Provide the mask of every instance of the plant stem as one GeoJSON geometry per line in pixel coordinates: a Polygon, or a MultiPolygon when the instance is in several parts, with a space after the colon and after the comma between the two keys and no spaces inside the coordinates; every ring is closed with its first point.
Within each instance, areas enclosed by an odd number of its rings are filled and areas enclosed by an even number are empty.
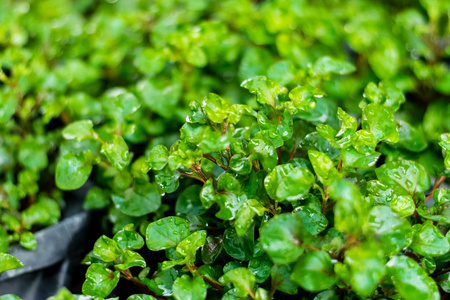
{"type": "Polygon", "coordinates": [[[433,277],[437,277],[450,271],[450,268],[446,268],[438,272],[432,274],[433,277]]]}
{"type": "Polygon", "coordinates": [[[321,210],[322,214],[325,214],[326,212],[326,208],[329,195],[322,189],[319,185],[315,184],[314,187],[319,190],[322,196],[322,205],[321,210]]]}
{"type": "Polygon", "coordinates": [[[199,180],[204,183],[206,182],[201,178],[196,175],[183,172],[180,172],[180,176],[191,178],[193,178],[199,180]]]}
{"type": "Polygon", "coordinates": [[[165,297],[156,293],[149,289],[147,285],[135,278],[134,278],[129,269],[122,271],[121,272],[124,278],[132,282],[139,287],[140,290],[144,293],[152,296],[156,298],[157,299],[165,299],[165,297]]]}
{"type": "Polygon", "coordinates": [[[191,170],[197,174],[203,181],[204,182],[206,182],[208,178],[205,176],[201,170],[201,167],[200,166],[196,164],[192,164],[191,166],[191,170]]]}
{"type": "Polygon", "coordinates": [[[289,157],[288,161],[293,160],[291,159],[295,158],[297,150],[297,146],[295,146],[293,150],[291,152],[289,156],[289,157]]]}
{"type": "Polygon", "coordinates": [[[432,198],[435,191],[435,190],[439,188],[442,183],[444,183],[447,178],[448,177],[442,176],[441,176],[439,180],[435,180],[433,188],[431,192],[426,198],[424,201],[426,203],[432,198]]]}
{"type": "Polygon", "coordinates": [[[212,280],[199,273],[197,270],[194,270],[194,272],[202,277],[204,281],[208,283],[216,289],[220,291],[223,291],[223,287],[220,284],[220,283],[214,280],[212,280]]]}
{"type": "Polygon", "coordinates": [[[277,162],[279,166],[282,162],[281,151],[281,147],[279,147],[277,148],[276,149],[278,160],[278,162],[277,162]]]}
{"type": "Polygon", "coordinates": [[[309,245],[305,245],[305,247],[307,250],[316,251],[321,251],[322,249],[309,245]]]}
{"type": "Polygon", "coordinates": [[[188,265],[189,270],[191,273],[195,273],[203,278],[204,281],[208,283],[215,288],[220,291],[223,291],[223,288],[219,282],[213,279],[210,279],[204,276],[203,274],[199,273],[197,268],[195,265],[191,264],[192,265],[188,265]]]}
{"type": "Polygon", "coordinates": [[[207,153],[209,154],[203,154],[203,157],[211,161],[217,165],[218,165],[218,164],[215,158],[210,155],[212,154],[207,153]]]}

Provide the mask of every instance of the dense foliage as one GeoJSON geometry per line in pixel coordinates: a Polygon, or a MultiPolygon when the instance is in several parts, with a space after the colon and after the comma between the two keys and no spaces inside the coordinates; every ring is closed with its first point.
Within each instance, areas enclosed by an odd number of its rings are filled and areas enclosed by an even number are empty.
{"type": "MultiPolygon", "coordinates": [[[[104,209],[108,225],[84,263],[89,264],[82,293],[94,297],[106,297],[125,279],[156,298],[197,299],[269,299],[284,294],[300,294],[305,298],[330,299],[341,297],[427,299],[439,298],[438,287],[449,292],[447,266],[450,244],[447,235],[449,193],[441,188],[450,167],[449,113],[450,73],[447,63],[450,55],[450,5],[445,1],[398,2],[342,1],[125,1],[64,0],[28,1],[0,0],[0,243],[0,271],[21,267],[21,262],[6,253],[10,243],[18,242],[28,250],[38,247],[32,232],[58,222],[64,208],[63,191],[81,188],[89,178],[97,185],[87,194],[85,209],[104,209]],[[430,176],[438,179],[430,193],[430,176]]],[[[70,293],[63,289],[55,299],[70,298],[70,293]]],[[[130,299],[146,299],[143,295],[130,299]]]]}

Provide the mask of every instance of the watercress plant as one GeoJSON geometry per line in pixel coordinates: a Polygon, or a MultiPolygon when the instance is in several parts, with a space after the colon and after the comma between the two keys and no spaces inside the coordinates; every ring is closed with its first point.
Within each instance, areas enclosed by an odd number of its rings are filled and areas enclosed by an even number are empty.
{"type": "MultiPolygon", "coordinates": [[[[388,176],[389,170],[405,169],[406,174],[427,173],[436,178],[435,191],[445,181],[450,164],[448,136],[442,134],[450,130],[447,116],[450,108],[445,98],[449,93],[449,5],[444,1],[421,0],[416,2],[380,3],[363,0],[340,2],[201,0],[166,1],[28,0],[3,0],[0,5],[0,253],[6,252],[10,243],[19,243],[27,249],[36,249],[35,231],[58,222],[64,205],[62,190],[78,189],[90,178],[97,185],[88,192],[85,209],[107,209],[113,235],[124,228],[135,229],[145,236],[148,223],[175,214],[186,219],[191,231],[206,230],[206,244],[228,245],[233,232],[241,238],[255,231],[256,245],[262,245],[259,235],[268,217],[288,213],[300,207],[295,213],[306,216],[318,197],[321,214],[316,219],[323,221],[317,229],[305,224],[314,238],[335,227],[343,234],[351,234],[335,223],[338,201],[332,197],[332,187],[339,178],[349,179],[360,188],[361,196],[369,202],[368,206],[355,210],[364,215],[378,201],[412,223],[430,219],[445,233],[445,201],[427,208],[418,193],[422,193],[428,182],[418,177],[416,190],[414,181],[402,181],[403,190],[390,187],[399,179],[388,176]],[[265,75],[246,81],[245,87],[257,96],[252,98],[238,83],[258,75],[265,75]],[[188,122],[182,127],[180,140],[171,147],[188,112],[188,122]],[[210,90],[222,96],[208,95],[204,102],[198,101],[210,90]],[[166,194],[173,192],[178,201],[174,205],[166,194]],[[406,166],[395,161],[415,161],[406,166]]],[[[240,260],[255,258],[247,252],[232,255],[229,245],[216,255],[224,266],[230,258],[240,260]]],[[[187,268],[198,284],[202,280],[188,268],[191,260],[180,254],[169,257],[187,268]]],[[[0,270],[22,266],[19,262],[3,253],[0,270]]],[[[264,264],[274,263],[279,259],[265,250],[264,264]]],[[[279,272],[292,272],[278,261],[274,268],[279,272]]],[[[257,285],[271,292],[267,282],[257,279],[257,285]]],[[[125,269],[117,269],[120,276],[133,280],[125,269]]],[[[369,239],[368,229],[361,229],[361,239],[369,239]]],[[[247,238],[241,248],[254,249],[247,238]]],[[[208,289],[208,296],[218,291],[218,286],[208,289]]],[[[423,201],[431,204],[432,192],[423,201]]],[[[201,258],[210,265],[214,262],[201,258]]]]}
{"type": "MultiPolygon", "coordinates": [[[[440,187],[448,171],[442,170],[430,193],[430,177],[425,167],[415,160],[394,158],[383,151],[384,147],[397,147],[405,137],[394,115],[406,98],[396,87],[387,83],[369,84],[361,104],[362,118],[356,118],[341,109],[319,110],[327,100],[325,91],[309,86],[300,86],[290,90],[263,76],[257,76],[244,81],[241,86],[256,96],[257,106],[233,104],[215,94],[208,94],[202,101],[192,100],[185,124],[180,128],[180,137],[169,149],[162,145],[154,146],[146,156],[136,159],[143,167],[134,169],[135,181],[123,194],[112,196],[116,208],[126,215],[133,216],[145,215],[162,207],[160,195],[177,192],[185,179],[190,183],[179,195],[174,206],[164,217],[157,213],[154,221],[138,218],[111,237],[103,236],[96,241],[93,252],[84,260],[89,266],[83,288],[84,295],[106,298],[122,280],[132,281],[144,293],[156,298],[195,299],[276,299],[285,293],[313,299],[366,298],[440,299],[440,291],[448,292],[448,254],[450,250],[447,210],[448,190],[440,187]],[[150,169],[155,179],[143,180],[150,169]],[[433,196],[435,203],[428,205],[433,196]]],[[[92,126],[76,130],[79,139],[96,139],[92,126]]],[[[115,167],[126,156],[115,153],[107,157],[115,167]]],[[[448,135],[443,135],[441,145],[447,158],[448,135]]],[[[65,129],[66,134],[70,129],[83,123],[76,123],[65,129]]]]}

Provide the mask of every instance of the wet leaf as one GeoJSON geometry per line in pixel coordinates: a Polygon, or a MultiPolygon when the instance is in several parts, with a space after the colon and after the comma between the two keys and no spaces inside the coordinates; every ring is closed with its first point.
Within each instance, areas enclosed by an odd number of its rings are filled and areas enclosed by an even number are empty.
{"type": "Polygon", "coordinates": [[[153,251],[157,251],[169,248],[174,247],[185,238],[189,235],[189,227],[187,222],[179,217],[167,217],[159,220],[155,222],[150,223],[147,228],[146,233],[146,243],[148,248],[153,251]]]}
{"type": "Polygon", "coordinates": [[[206,299],[207,292],[207,288],[205,283],[201,276],[195,276],[191,278],[187,275],[183,275],[175,280],[173,286],[173,295],[175,299],[180,300],[202,300],[206,299]]]}
{"type": "Polygon", "coordinates": [[[81,187],[87,180],[92,170],[92,163],[89,157],[83,153],[79,155],[75,155],[74,153],[68,153],[59,159],[56,169],[56,183],[59,188],[63,190],[68,190],[77,189],[81,187]]]}
{"type": "Polygon", "coordinates": [[[118,282],[121,274],[117,271],[114,272],[105,267],[103,264],[96,263],[91,265],[88,269],[86,273],[86,279],[82,287],[82,291],[84,295],[88,295],[90,296],[104,298],[108,296],[116,286],[118,282]]]}
{"type": "Polygon", "coordinates": [[[261,229],[261,243],[264,250],[274,263],[279,264],[287,264],[295,261],[303,254],[304,250],[302,243],[303,229],[302,222],[299,216],[292,214],[282,214],[274,217],[261,229]]]}
{"type": "Polygon", "coordinates": [[[419,300],[424,299],[431,299],[435,300],[440,299],[440,297],[437,286],[433,279],[427,276],[424,270],[411,258],[404,256],[394,256],[387,264],[388,273],[392,277],[392,281],[400,296],[405,299],[419,300]]]}
{"type": "Polygon", "coordinates": [[[5,253],[0,253],[0,273],[5,271],[13,269],[20,268],[24,266],[23,263],[13,256],[9,254],[5,253]]]}
{"type": "Polygon", "coordinates": [[[320,251],[313,251],[304,254],[298,261],[291,276],[292,280],[300,285],[304,289],[308,291],[314,291],[314,292],[328,289],[336,282],[336,278],[334,274],[330,256],[326,252],[320,251]]]}
{"type": "Polygon", "coordinates": [[[430,186],[430,180],[425,168],[421,165],[413,161],[401,160],[389,162],[377,169],[375,171],[380,182],[385,184],[393,188],[397,191],[403,190],[412,195],[428,190],[430,186]]]}

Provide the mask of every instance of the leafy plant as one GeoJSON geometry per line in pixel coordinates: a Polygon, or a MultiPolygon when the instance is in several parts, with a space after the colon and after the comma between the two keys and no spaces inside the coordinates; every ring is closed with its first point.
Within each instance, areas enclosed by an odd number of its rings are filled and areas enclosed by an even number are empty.
{"type": "MultiPolygon", "coordinates": [[[[447,291],[449,240],[446,207],[448,190],[439,187],[445,180],[447,171],[437,180],[431,193],[425,194],[430,187],[430,175],[418,161],[393,158],[385,147],[396,149],[404,137],[400,128],[406,123],[396,121],[394,114],[405,100],[403,94],[393,86],[389,87],[390,93],[375,101],[368,92],[361,104],[363,108],[360,121],[340,108],[323,112],[326,122],[311,122],[310,115],[322,107],[321,102],[327,102],[325,91],[309,86],[297,87],[290,91],[265,77],[258,76],[244,81],[241,86],[255,94],[258,105],[254,108],[244,104],[233,104],[215,94],[209,94],[201,101],[193,100],[190,105],[191,110],[180,130],[180,137],[169,149],[158,144],[145,156],[134,160],[147,167],[133,170],[134,181],[123,194],[111,196],[118,210],[136,222],[117,232],[112,239],[104,236],[98,239],[92,252],[85,260],[89,265],[83,289],[85,296],[107,297],[120,282],[120,278],[134,282],[143,292],[156,298],[195,299],[273,299],[285,294],[299,294],[303,297],[337,299],[338,295],[345,297],[373,298],[396,297],[407,299],[440,299],[439,287],[447,291]],[[179,195],[174,207],[176,216],[160,217],[161,203],[160,195],[176,192],[185,179],[192,182],[179,195]],[[141,217],[149,213],[148,206],[157,213],[152,223],[141,217]],[[154,175],[155,182],[142,181],[150,169],[154,175]],[[135,193],[137,186],[148,185],[147,194],[135,193]],[[142,231],[147,249],[142,250],[144,239],[135,229],[142,231]],[[149,278],[149,265],[157,266],[149,278]],[[130,210],[126,203],[136,205],[136,210],[130,210]],[[435,204],[426,205],[434,194],[435,204]]],[[[66,138],[97,139],[92,127],[80,129],[87,123],[74,123],[64,130],[66,138]],[[66,134],[73,127],[79,128],[77,137],[66,134]]],[[[119,166],[113,157],[126,157],[115,153],[107,157],[112,165],[119,166]]],[[[445,156],[447,136],[443,135],[441,143],[445,156]]],[[[366,90],[386,86],[369,84],[366,90]]]]}
{"type": "MultiPolygon", "coordinates": [[[[94,252],[85,290],[98,285],[112,291],[120,275],[157,297],[171,294],[181,299],[192,297],[245,297],[264,299],[276,293],[314,292],[329,288],[320,297],[334,298],[334,294],[374,298],[398,293],[408,299],[436,297],[429,274],[447,291],[445,240],[438,233],[447,233],[446,191],[438,188],[446,179],[450,165],[448,105],[444,98],[449,94],[449,7],[445,0],[391,3],[360,0],[342,2],[264,1],[130,1],[6,0],[0,2],[0,240],[0,252],[5,253],[12,242],[31,250],[37,247],[33,232],[58,222],[64,209],[63,191],[80,188],[90,178],[95,184],[86,197],[85,209],[105,209],[113,231],[104,232],[113,237],[121,231],[146,236],[147,247],[117,250],[105,236],[101,245],[120,261],[107,261],[94,252]],[[185,223],[169,217],[181,218],[189,225],[184,234],[169,227],[185,223]],[[154,258],[148,251],[166,251],[167,260],[154,258]],[[418,282],[426,282],[425,294],[405,286],[418,286],[418,282]],[[436,178],[432,193],[424,195],[430,184],[429,175],[436,178]],[[123,270],[122,260],[142,261],[123,270]],[[156,271],[148,284],[147,263],[156,271]],[[147,270],[136,278],[128,268],[147,270]],[[163,245],[150,240],[161,234],[163,245]],[[154,223],[165,219],[161,228],[154,223]],[[187,240],[198,246],[186,247],[187,240]]],[[[3,253],[5,269],[21,264],[3,253]]],[[[57,298],[70,297],[64,289],[57,298]]]]}

